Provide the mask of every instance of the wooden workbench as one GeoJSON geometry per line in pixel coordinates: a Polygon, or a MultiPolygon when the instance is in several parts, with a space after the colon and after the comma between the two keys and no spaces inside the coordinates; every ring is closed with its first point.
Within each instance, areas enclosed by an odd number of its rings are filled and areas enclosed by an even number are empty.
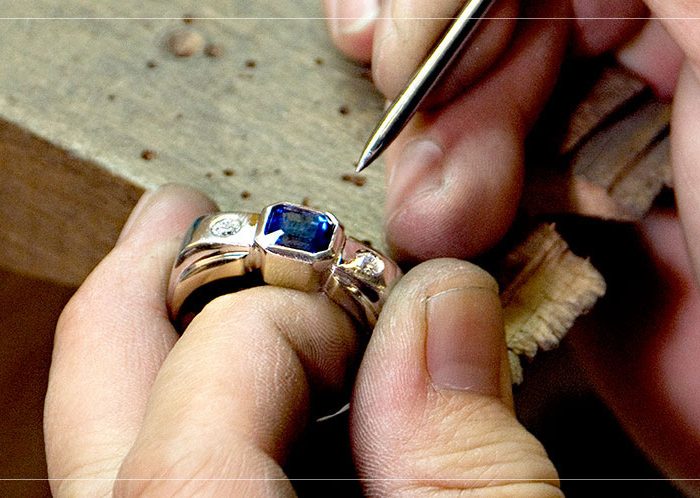
{"type": "Polygon", "coordinates": [[[0,20],[0,162],[5,176],[0,186],[0,264],[10,270],[72,286],[77,285],[112,245],[126,217],[143,190],[168,182],[182,182],[204,190],[225,208],[257,211],[268,204],[282,200],[308,203],[336,214],[351,235],[382,245],[383,166],[370,167],[363,187],[341,179],[342,175],[353,172],[353,163],[381,110],[383,101],[367,77],[367,71],[337,54],[328,39],[319,0],[274,1],[208,0],[206,6],[182,0],[92,2],[88,0],[15,2],[0,0],[0,11],[4,17],[53,17],[74,19],[0,20]],[[214,58],[200,51],[189,57],[176,57],[166,46],[169,35],[180,29],[193,30],[222,51],[214,58]],[[184,16],[231,19],[183,20],[184,16]]]}
{"type": "MultiPolygon", "coordinates": [[[[113,244],[131,208],[144,189],[175,181],[199,188],[218,201],[222,209],[260,211],[264,206],[281,201],[302,203],[335,213],[350,234],[383,250],[382,217],[384,186],[381,162],[353,183],[354,161],[382,111],[384,101],[374,89],[367,70],[342,57],[329,42],[319,0],[248,2],[240,0],[211,0],[195,8],[183,0],[103,2],[72,0],[56,5],[48,0],[17,3],[1,0],[3,42],[0,51],[0,161],[6,176],[0,188],[0,268],[75,288],[113,244]],[[186,41],[173,48],[173,35],[181,41],[186,41]]],[[[495,272],[501,286],[514,382],[522,379],[518,355],[534,356],[538,349],[555,347],[579,315],[587,311],[605,291],[604,279],[588,262],[573,255],[552,227],[543,227],[506,258],[495,272]]]]}

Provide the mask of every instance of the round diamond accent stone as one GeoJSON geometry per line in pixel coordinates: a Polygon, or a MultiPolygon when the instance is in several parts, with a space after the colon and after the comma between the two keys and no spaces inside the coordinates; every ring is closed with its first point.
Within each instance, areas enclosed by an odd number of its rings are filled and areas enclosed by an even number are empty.
{"type": "Polygon", "coordinates": [[[367,276],[373,278],[377,278],[381,276],[385,266],[383,261],[378,256],[371,252],[367,251],[363,251],[357,253],[353,262],[358,271],[367,276]]]}
{"type": "Polygon", "coordinates": [[[226,237],[234,235],[239,232],[243,224],[243,220],[239,217],[225,217],[227,218],[222,218],[215,222],[210,228],[212,234],[218,237],[226,237]]]}

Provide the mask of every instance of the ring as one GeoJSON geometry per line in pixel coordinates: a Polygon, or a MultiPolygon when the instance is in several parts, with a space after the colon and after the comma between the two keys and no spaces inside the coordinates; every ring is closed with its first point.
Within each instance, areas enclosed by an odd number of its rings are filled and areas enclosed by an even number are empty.
{"type": "Polygon", "coordinates": [[[351,237],[345,235],[344,228],[332,214],[289,203],[279,203],[266,207],[260,214],[244,212],[221,212],[197,218],[185,236],[171,273],[167,297],[170,317],[182,330],[208,301],[221,294],[265,284],[311,292],[323,292],[363,326],[373,327],[391,288],[402,274],[396,263],[372,248],[351,237]]]}

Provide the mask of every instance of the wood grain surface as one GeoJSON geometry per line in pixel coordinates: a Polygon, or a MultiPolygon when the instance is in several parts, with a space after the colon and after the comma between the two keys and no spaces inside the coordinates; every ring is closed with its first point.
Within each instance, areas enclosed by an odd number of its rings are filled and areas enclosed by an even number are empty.
{"type": "Polygon", "coordinates": [[[0,185],[2,238],[0,260],[5,268],[68,285],[77,285],[111,246],[132,205],[143,190],[172,181],[192,185],[211,195],[224,209],[257,210],[279,200],[299,202],[306,198],[311,205],[335,213],[350,234],[382,247],[383,165],[370,167],[363,187],[344,180],[384,104],[368,79],[366,70],[341,57],[330,44],[318,0],[250,2],[238,0],[212,0],[201,6],[182,0],[95,2],[86,0],[17,2],[1,0],[0,9],[4,17],[54,17],[50,19],[0,20],[3,36],[0,46],[0,164],[9,180],[0,185]],[[181,29],[191,30],[218,48],[218,57],[209,56],[202,50],[189,57],[177,57],[166,46],[170,34],[181,29]],[[186,25],[182,16],[231,19],[196,19],[186,25]],[[141,157],[144,150],[153,151],[150,161],[141,157]]]}

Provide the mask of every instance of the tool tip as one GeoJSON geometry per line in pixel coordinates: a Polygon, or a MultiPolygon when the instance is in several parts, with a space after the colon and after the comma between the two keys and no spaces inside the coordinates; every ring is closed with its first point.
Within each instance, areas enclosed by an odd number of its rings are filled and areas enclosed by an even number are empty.
{"type": "Polygon", "coordinates": [[[356,164],[356,172],[360,172],[366,168],[376,160],[380,155],[383,149],[381,140],[377,138],[376,132],[369,140],[356,164]]]}
{"type": "Polygon", "coordinates": [[[370,165],[373,161],[374,157],[363,154],[360,158],[356,163],[356,166],[355,171],[358,173],[362,171],[370,165]]]}

